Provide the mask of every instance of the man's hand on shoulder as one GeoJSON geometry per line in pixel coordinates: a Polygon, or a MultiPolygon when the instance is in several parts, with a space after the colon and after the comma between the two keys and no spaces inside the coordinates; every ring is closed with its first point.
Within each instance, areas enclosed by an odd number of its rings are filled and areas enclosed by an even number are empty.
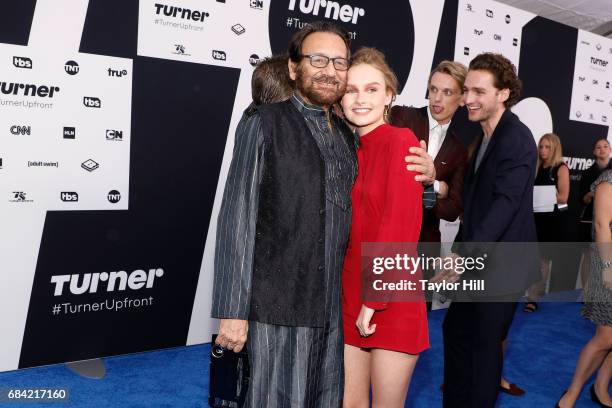
{"type": "Polygon", "coordinates": [[[407,170],[416,172],[421,174],[415,176],[415,180],[421,182],[425,185],[431,185],[435,180],[436,173],[433,159],[427,152],[427,147],[425,141],[420,141],[421,147],[410,147],[409,152],[413,155],[405,156],[405,161],[408,163],[407,170]]]}

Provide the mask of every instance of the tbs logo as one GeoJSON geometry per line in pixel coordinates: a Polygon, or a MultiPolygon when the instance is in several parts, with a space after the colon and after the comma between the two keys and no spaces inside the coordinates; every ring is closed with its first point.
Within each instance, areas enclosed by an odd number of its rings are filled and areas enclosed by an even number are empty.
{"type": "Polygon", "coordinates": [[[116,190],[112,190],[108,193],[107,198],[109,202],[114,204],[119,202],[121,198],[121,193],[116,190]]]}
{"type": "Polygon", "coordinates": [[[83,101],[84,106],[94,108],[101,108],[101,101],[99,98],[95,97],[85,97],[84,96],[83,101]]]}
{"type": "Polygon", "coordinates": [[[75,192],[61,192],[60,197],[62,202],[78,202],[78,194],[75,192]]]}
{"type": "Polygon", "coordinates": [[[107,129],[106,132],[106,140],[115,141],[121,141],[123,140],[122,135],[123,135],[123,131],[107,129]]]}
{"type": "Polygon", "coordinates": [[[22,57],[14,56],[13,59],[13,65],[18,68],[23,68],[32,69],[32,60],[26,57],[22,57]]]}
{"type": "Polygon", "coordinates": [[[64,68],[66,73],[70,75],[76,75],[79,71],[79,66],[77,62],[71,60],[66,62],[64,68]]]}
{"type": "Polygon", "coordinates": [[[226,61],[226,54],[224,51],[216,50],[212,50],[212,55],[213,59],[218,60],[226,61]]]}

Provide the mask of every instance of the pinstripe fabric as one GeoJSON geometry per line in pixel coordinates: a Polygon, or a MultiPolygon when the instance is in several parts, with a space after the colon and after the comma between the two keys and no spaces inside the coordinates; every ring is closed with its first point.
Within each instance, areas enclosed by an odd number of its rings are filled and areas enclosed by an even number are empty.
{"type": "MultiPolygon", "coordinates": [[[[341,314],[341,272],[351,221],[350,193],[356,172],[355,157],[338,131],[329,129],[326,115],[321,109],[306,105],[295,94],[292,101],[305,118],[308,126],[319,147],[326,168],[325,281],[325,325],[319,328],[279,326],[250,321],[247,344],[251,368],[251,380],[245,406],[253,408],[302,407],[324,408],[329,407],[340,408],[343,391],[343,344],[341,314]]],[[[213,300],[213,316],[248,319],[248,303],[254,241],[253,237],[256,216],[259,169],[263,159],[261,155],[261,130],[258,117],[242,120],[237,132],[235,149],[218,223],[217,247],[215,261],[215,284],[213,300]]],[[[336,124],[339,119],[334,116],[331,120],[336,124]]]]}
{"type": "Polygon", "coordinates": [[[214,269],[212,316],[218,318],[233,318],[247,320],[249,312],[255,230],[259,185],[263,158],[261,122],[259,116],[244,114],[237,127],[233,155],[226,183],[220,211],[217,222],[217,230],[214,269]]]}
{"type": "Polygon", "coordinates": [[[307,105],[295,96],[292,100],[297,108],[303,113],[309,128],[318,145],[326,167],[326,193],[325,262],[326,318],[324,328],[314,328],[278,326],[249,322],[249,339],[252,379],[247,399],[247,407],[323,407],[340,407],[343,391],[343,345],[341,315],[341,272],[350,226],[350,193],[356,170],[355,158],[338,133],[330,131],[324,111],[307,105]]]}

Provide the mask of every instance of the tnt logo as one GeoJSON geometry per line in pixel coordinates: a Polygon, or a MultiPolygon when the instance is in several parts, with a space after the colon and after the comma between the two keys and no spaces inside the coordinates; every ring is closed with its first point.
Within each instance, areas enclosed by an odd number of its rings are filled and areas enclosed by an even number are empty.
{"type": "Polygon", "coordinates": [[[116,70],[108,68],[108,76],[111,77],[122,77],[126,75],[127,75],[127,70],[116,70]]]}
{"type": "Polygon", "coordinates": [[[107,198],[109,202],[114,204],[119,202],[121,198],[121,195],[119,191],[115,190],[112,190],[108,193],[107,198]]]}
{"type": "Polygon", "coordinates": [[[262,61],[258,55],[256,54],[252,54],[249,58],[249,63],[254,67],[262,61]]]}
{"type": "Polygon", "coordinates": [[[84,96],[83,101],[84,106],[94,108],[101,108],[101,101],[99,98],[95,97],[85,97],[84,96]]]}
{"type": "Polygon", "coordinates": [[[61,192],[60,197],[62,202],[78,202],[78,194],[75,192],[61,192]]]}
{"type": "Polygon", "coordinates": [[[13,65],[18,68],[23,68],[32,69],[32,60],[26,57],[22,57],[14,56],[13,59],[13,65]]]}
{"type": "Polygon", "coordinates": [[[226,53],[223,51],[218,50],[214,50],[213,49],[212,54],[213,59],[218,60],[226,61],[226,53]]]}
{"type": "Polygon", "coordinates": [[[263,1],[261,0],[250,0],[250,7],[255,9],[259,9],[259,10],[263,9],[263,1]]]}
{"type": "Polygon", "coordinates": [[[66,62],[64,68],[66,73],[70,75],[76,75],[79,71],[79,66],[77,62],[71,60],[66,62]]]}
{"type": "Polygon", "coordinates": [[[122,141],[123,139],[123,131],[106,129],[106,140],[113,141],[122,141]]]}
{"type": "Polygon", "coordinates": [[[15,135],[30,135],[31,133],[31,127],[29,126],[20,126],[14,125],[10,127],[10,132],[15,135]]]}

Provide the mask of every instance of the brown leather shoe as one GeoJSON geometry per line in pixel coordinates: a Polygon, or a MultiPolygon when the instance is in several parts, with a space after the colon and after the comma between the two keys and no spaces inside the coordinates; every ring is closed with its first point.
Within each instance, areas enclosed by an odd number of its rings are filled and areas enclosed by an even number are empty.
{"type": "Polygon", "coordinates": [[[509,388],[506,388],[500,385],[500,391],[510,395],[520,397],[518,396],[523,396],[525,393],[525,391],[517,386],[516,384],[510,384],[509,388]]]}

